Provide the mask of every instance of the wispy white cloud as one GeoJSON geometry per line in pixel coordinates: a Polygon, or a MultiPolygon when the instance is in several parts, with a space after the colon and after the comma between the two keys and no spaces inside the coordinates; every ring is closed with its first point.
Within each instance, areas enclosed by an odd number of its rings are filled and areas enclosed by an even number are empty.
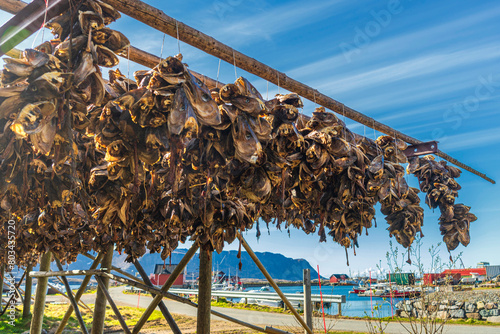
{"type": "Polygon", "coordinates": [[[312,2],[296,1],[292,3],[287,3],[272,7],[272,9],[258,12],[251,16],[239,17],[235,17],[231,20],[227,19],[221,24],[214,15],[210,21],[218,27],[215,29],[210,29],[210,33],[217,38],[227,41],[230,41],[232,45],[240,45],[254,40],[271,39],[273,35],[285,32],[302,27],[306,25],[312,24],[316,21],[336,15],[332,9],[344,0],[331,0],[327,1],[312,2]]]}
{"type": "MultiPolygon", "coordinates": [[[[457,37],[460,31],[478,30],[484,22],[492,19],[496,19],[500,13],[500,7],[493,8],[454,20],[417,30],[413,30],[384,38],[382,37],[372,42],[362,49],[360,53],[370,59],[370,64],[388,63],[388,50],[392,54],[391,61],[408,53],[408,51],[417,49],[423,51],[428,49],[437,50],[442,49],[444,44],[448,48],[451,40],[457,37]]],[[[364,66],[358,60],[350,67],[346,60],[339,47],[339,53],[335,54],[330,57],[318,60],[312,63],[289,70],[288,74],[292,76],[314,76],[319,73],[337,75],[348,72],[353,73],[361,73],[371,70],[370,65],[364,66]]],[[[348,40],[344,40],[341,42],[353,42],[348,40]]],[[[474,44],[474,39],[469,43],[474,44]]]]}
{"type": "Polygon", "coordinates": [[[484,148],[491,145],[497,145],[500,140],[500,127],[495,127],[497,128],[483,129],[473,131],[460,133],[455,135],[449,136],[445,142],[441,146],[441,150],[447,152],[459,151],[463,151],[467,149],[478,147],[484,148]]]}
{"type": "Polygon", "coordinates": [[[436,75],[441,72],[445,72],[458,67],[500,58],[500,46],[496,43],[486,45],[479,47],[473,47],[458,51],[451,52],[443,50],[437,53],[429,54],[409,59],[354,75],[344,77],[338,80],[326,82],[316,87],[321,90],[338,93],[355,90],[358,91],[365,88],[397,82],[401,80],[419,77],[429,75],[436,75]]]}

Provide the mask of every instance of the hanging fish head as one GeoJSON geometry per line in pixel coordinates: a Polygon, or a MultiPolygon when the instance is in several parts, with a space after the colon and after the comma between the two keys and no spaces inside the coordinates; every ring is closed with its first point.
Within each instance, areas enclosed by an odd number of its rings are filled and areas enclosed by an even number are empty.
{"type": "Polygon", "coordinates": [[[242,77],[240,77],[235,81],[235,85],[239,88],[240,94],[246,96],[256,98],[260,100],[264,100],[262,96],[254,86],[246,79],[242,77]]]}
{"type": "Polygon", "coordinates": [[[79,21],[82,31],[88,34],[90,29],[95,30],[99,30],[103,28],[104,28],[104,20],[102,16],[98,13],[96,13],[92,11],[81,11],[79,14],[79,21]]]}
{"type": "Polygon", "coordinates": [[[36,100],[48,100],[56,98],[70,89],[73,81],[73,73],[47,72],[32,82],[22,94],[22,96],[36,100]]]}
{"type": "Polygon", "coordinates": [[[231,98],[231,103],[239,109],[257,118],[259,115],[267,113],[268,111],[267,107],[261,99],[248,96],[240,96],[231,98]]]}
{"type": "Polygon", "coordinates": [[[178,84],[183,83],[186,79],[184,74],[187,70],[181,60],[176,57],[168,57],[162,61],[155,69],[165,81],[166,81],[170,84],[178,84]]]}
{"type": "Polygon", "coordinates": [[[97,45],[96,48],[97,60],[97,64],[104,67],[112,67],[117,66],[119,62],[118,58],[113,51],[106,47],[102,45],[97,45]]]}
{"type": "Polygon", "coordinates": [[[221,124],[221,115],[218,106],[211,97],[211,94],[207,87],[198,79],[192,75],[189,71],[186,71],[186,80],[183,86],[184,86],[186,95],[193,108],[199,122],[204,125],[215,126],[221,124]]]}
{"type": "Polygon", "coordinates": [[[234,142],[235,150],[235,154],[237,158],[241,161],[245,161],[253,164],[257,164],[263,161],[263,150],[261,144],[250,126],[246,120],[243,116],[238,116],[236,122],[232,124],[232,137],[234,142]]]}
{"type": "Polygon", "coordinates": [[[41,131],[42,128],[45,123],[52,118],[56,108],[52,102],[45,102],[31,103],[24,106],[19,114],[17,119],[11,126],[12,131],[21,136],[24,137],[29,134],[33,134],[41,131]]]}
{"type": "Polygon", "coordinates": [[[197,120],[193,109],[187,97],[183,88],[182,87],[177,90],[175,94],[173,103],[167,121],[169,132],[175,135],[180,135],[184,130],[192,136],[196,137],[199,129],[197,120]]]}
{"type": "Polygon", "coordinates": [[[297,108],[302,108],[303,104],[301,100],[299,95],[295,93],[290,93],[285,95],[277,94],[276,96],[277,100],[282,104],[289,105],[291,105],[297,108]]]}
{"type": "Polygon", "coordinates": [[[219,92],[220,98],[223,101],[229,103],[234,98],[242,95],[238,86],[234,84],[227,84],[221,88],[219,92]]]}

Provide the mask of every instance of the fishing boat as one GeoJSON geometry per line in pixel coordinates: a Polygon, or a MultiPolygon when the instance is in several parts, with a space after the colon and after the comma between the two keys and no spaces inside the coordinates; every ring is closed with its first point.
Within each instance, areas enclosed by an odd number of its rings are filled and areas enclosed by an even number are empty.
{"type": "Polygon", "coordinates": [[[375,284],[361,292],[357,293],[358,296],[367,297],[371,297],[369,296],[375,297],[379,297],[387,293],[389,293],[389,288],[388,284],[384,283],[377,283],[379,284],[375,284]]]}

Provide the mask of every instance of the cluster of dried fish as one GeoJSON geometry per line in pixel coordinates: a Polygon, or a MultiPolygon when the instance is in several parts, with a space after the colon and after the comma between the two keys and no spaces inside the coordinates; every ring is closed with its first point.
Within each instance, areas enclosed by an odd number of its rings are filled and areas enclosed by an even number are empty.
{"type": "Polygon", "coordinates": [[[386,215],[386,219],[389,225],[388,229],[391,236],[395,236],[396,240],[405,248],[410,247],[417,233],[422,236],[421,226],[423,225],[423,208],[420,207],[420,200],[418,196],[419,190],[413,187],[409,187],[404,177],[405,173],[404,168],[399,164],[408,162],[406,156],[403,152],[407,147],[406,143],[398,139],[388,136],[382,136],[376,139],[376,143],[380,149],[379,155],[373,159],[370,166],[375,180],[378,176],[382,181],[376,182],[369,184],[368,188],[371,189],[380,185],[379,196],[379,200],[382,204],[381,211],[386,215]],[[383,172],[377,170],[379,164],[383,164],[385,168],[383,172]]]}
{"type": "Polygon", "coordinates": [[[112,7],[99,1],[87,1],[75,11],[68,11],[50,21],[47,25],[57,37],[34,48],[25,50],[20,59],[5,58],[5,65],[1,75],[0,102],[0,172],[3,176],[0,181],[0,211],[2,227],[11,219],[17,221],[16,244],[17,264],[22,265],[34,260],[38,255],[50,250],[62,261],[74,261],[79,253],[91,250],[94,244],[94,239],[88,225],[90,220],[89,209],[90,199],[85,190],[88,174],[85,168],[94,165],[81,160],[89,151],[93,151],[93,140],[84,136],[89,122],[86,117],[88,105],[100,105],[105,98],[105,88],[99,66],[115,66],[119,60],[114,53],[123,50],[129,43],[125,36],[104,26],[121,16],[112,7]]]}
{"type": "MultiPolygon", "coordinates": [[[[113,8],[99,1],[88,0],[75,13],[67,12],[47,23],[57,38],[25,52],[20,60],[6,59],[0,94],[0,181],[1,239],[6,237],[5,223],[12,218],[18,222],[17,232],[19,265],[33,260],[48,249],[63,261],[73,261],[79,253],[91,250],[102,251],[112,244],[129,255],[128,260],[142,256],[147,251],[160,253],[164,259],[181,243],[190,238],[206,250],[222,251],[224,244],[235,241],[237,232],[250,229],[261,218],[269,225],[300,228],[307,233],[318,233],[322,242],[328,235],[345,248],[358,246],[358,235],[372,226],[375,215],[374,205],[380,203],[391,233],[403,247],[409,247],[423,224],[423,210],[419,205],[418,190],[407,185],[404,168],[406,143],[389,136],[379,137],[376,141],[354,134],[334,114],[317,107],[310,119],[299,112],[303,105],[297,94],[278,95],[267,102],[248,80],[240,78],[233,84],[210,90],[190,72],[180,55],[163,59],[154,69],[134,72],[135,81],[125,77],[117,70],[109,70],[109,82],[104,82],[99,66],[112,67],[118,64],[117,55],[130,45],[126,36],[105,26],[120,16],[113,8]]],[[[419,177],[421,189],[427,193],[426,203],[442,210],[441,229],[450,250],[460,243],[467,244],[469,222],[476,218],[462,205],[455,205],[457,169],[428,159],[411,160],[410,171],[419,177]]]]}
{"type": "Polygon", "coordinates": [[[416,157],[410,159],[408,167],[408,172],[413,174],[418,178],[421,190],[426,193],[425,203],[432,209],[439,207],[441,214],[439,219],[440,229],[443,239],[447,246],[448,250],[454,250],[461,243],[465,246],[469,245],[470,239],[469,231],[470,227],[470,222],[477,220],[476,216],[469,212],[470,207],[460,204],[454,204],[461,186],[454,180],[460,176],[461,172],[458,168],[449,165],[444,161],[435,161],[434,157],[429,155],[421,158],[416,157]]]}

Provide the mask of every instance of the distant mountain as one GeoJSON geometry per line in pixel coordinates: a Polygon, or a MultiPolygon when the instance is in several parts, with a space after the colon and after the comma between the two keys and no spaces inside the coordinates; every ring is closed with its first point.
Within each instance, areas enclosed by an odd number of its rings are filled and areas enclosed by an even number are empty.
{"type": "MultiPolygon", "coordinates": [[[[256,252],[259,259],[273,278],[284,280],[302,280],[303,276],[303,269],[310,269],[312,279],[316,278],[318,274],[305,259],[294,259],[286,257],[282,254],[267,252],[256,252]]],[[[214,252],[213,259],[213,270],[220,270],[235,277],[236,272],[240,278],[266,279],[250,257],[245,251],[241,253],[242,270],[237,273],[240,260],[237,257],[237,251],[222,251],[221,254],[214,252]]],[[[159,254],[145,254],[139,261],[148,274],[152,273],[156,264],[164,263],[159,254]]],[[[113,259],[113,265],[135,275],[136,271],[133,264],[125,262],[126,255],[115,252],[113,259]]],[[[84,270],[90,267],[92,260],[80,255],[74,263],[64,266],[64,270],[84,270]]],[[[199,265],[199,254],[195,254],[191,261],[187,264],[187,277],[197,276],[199,265]]],[[[177,249],[172,254],[171,258],[166,258],[165,264],[178,264],[188,249],[177,249]]],[[[52,270],[58,270],[54,263],[50,266],[52,270]]]]}

